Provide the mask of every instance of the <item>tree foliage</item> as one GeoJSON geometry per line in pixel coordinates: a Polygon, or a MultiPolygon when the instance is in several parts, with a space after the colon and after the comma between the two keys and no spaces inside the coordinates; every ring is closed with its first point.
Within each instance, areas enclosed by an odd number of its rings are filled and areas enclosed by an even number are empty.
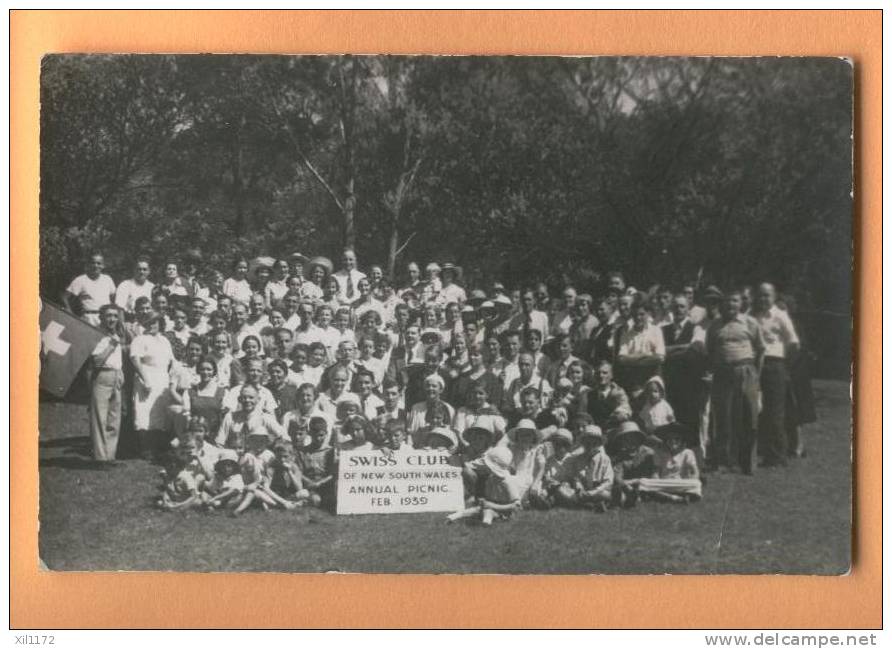
{"type": "Polygon", "coordinates": [[[694,279],[724,284],[770,277],[800,298],[800,306],[844,313],[850,309],[852,69],[846,61],[831,59],[585,58],[174,56],[65,56],[44,58],[41,91],[41,280],[43,290],[56,295],[92,247],[104,248],[112,271],[121,277],[140,251],[160,261],[197,245],[222,269],[238,254],[333,253],[346,242],[356,245],[361,261],[399,269],[407,260],[450,259],[462,264],[473,283],[498,276],[510,283],[571,280],[593,290],[602,270],[621,268],[637,286],[694,279]]]}

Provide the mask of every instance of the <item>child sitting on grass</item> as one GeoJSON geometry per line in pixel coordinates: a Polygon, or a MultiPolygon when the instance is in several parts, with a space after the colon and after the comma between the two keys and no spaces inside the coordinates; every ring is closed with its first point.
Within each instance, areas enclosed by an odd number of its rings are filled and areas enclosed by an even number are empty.
{"type": "Polygon", "coordinates": [[[495,432],[490,428],[490,424],[486,421],[486,425],[474,425],[462,432],[461,437],[464,446],[460,452],[462,464],[465,468],[463,475],[465,498],[466,502],[469,506],[474,504],[478,499],[484,495],[485,485],[485,474],[474,472],[473,480],[469,471],[473,471],[473,466],[480,465],[486,452],[493,447],[495,439],[495,432]]]}
{"type": "Polygon", "coordinates": [[[555,506],[558,500],[558,491],[561,487],[568,488],[568,475],[567,466],[570,461],[570,450],[574,444],[573,434],[565,428],[557,428],[546,438],[546,444],[551,447],[552,453],[539,453],[536,458],[535,475],[533,485],[530,490],[529,499],[531,506],[540,509],[549,509],[555,506]]]}
{"type": "Polygon", "coordinates": [[[508,430],[506,436],[506,442],[499,444],[506,446],[512,453],[512,460],[511,464],[514,475],[519,485],[521,498],[526,500],[534,479],[534,467],[539,445],[539,433],[533,419],[521,419],[514,428],[508,430]]]}
{"type": "Polygon", "coordinates": [[[622,423],[610,438],[610,450],[614,471],[613,505],[629,508],[636,505],[638,498],[638,483],[641,478],[648,478],[652,476],[655,470],[654,457],[654,450],[647,445],[645,437],[636,423],[632,421],[622,423]]]}
{"type": "Polygon", "coordinates": [[[303,480],[300,469],[297,465],[293,446],[290,442],[283,440],[277,440],[272,448],[275,458],[270,464],[268,469],[269,479],[269,487],[274,494],[289,502],[295,502],[301,505],[310,500],[310,494],[303,486],[303,480]]]}
{"type": "Polygon", "coordinates": [[[310,501],[314,506],[333,507],[335,500],[335,460],[334,449],[326,443],[329,437],[328,422],[323,416],[312,416],[309,422],[309,444],[297,452],[296,463],[302,474],[303,486],[309,493],[310,501]]]}
{"type": "Polygon", "coordinates": [[[651,494],[661,500],[677,503],[686,503],[699,500],[702,496],[702,485],[694,451],[686,446],[686,441],[695,439],[694,433],[682,424],[674,423],[659,427],[654,434],[663,442],[657,447],[655,458],[656,468],[652,477],[638,480],[637,485],[639,492],[651,494]]]}
{"type": "Polygon", "coordinates": [[[489,449],[483,457],[477,472],[486,476],[483,496],[477,500],[477,504],[449,515],[446,520],[450,523],[465,518],[480,516],[482,524],[488,526],[496,519],[509,519],[521,506],[521,489],[516,479],[511,473],[512,452],[506,446],[499,446],[489,449]]]}
{"type": "Polygon", "coordinates": [[[585,426],[580,435],[582,453],[574,456],[571,462],[569,479],[565,486],[561,486],[556,493],[558,503],[573,506],[588,508],[602,513],[607,510],[607,504],[611,498],[614,476],[611,461],[604,449],[604,437],[600,428],[593,424],[585,426]]]}
{"type": "Polygon", "coordinates": [[[269,488],[269,470],[276,457],[268,448],[270,439],[268,433],[248,433],[246,441],[247,448],[240,461],[241,470],[245,484],[245,491],[241,501],[231,515],[238,516],[250,507],[257,500],[265,511],[271,507],[280,506],[286,509],[294,509],[297,504],[280,497],[269,488]]]}
{"type": "Polygon", "coordinates": [[[181,438],[179,445],[170,452],[165,468],[161,473],[165,481],[162,490],[162,494],[155,504],[164,511],[171,511],[196,507],[201,504],[200,492],[204,477],[201,467],[195,454],[196,448],[194,440],[190,438],[181,438]]]}
{"type": "Polygon", "coordinates": [[[216,462],[214,466],[214,478],[203,485],[202,501],[207,508],[212,510],[220,506],[229,505],[233,507],[237,506],[241,500],[245,486],[238,461],[230,458],[225,458],[216,462]]]}

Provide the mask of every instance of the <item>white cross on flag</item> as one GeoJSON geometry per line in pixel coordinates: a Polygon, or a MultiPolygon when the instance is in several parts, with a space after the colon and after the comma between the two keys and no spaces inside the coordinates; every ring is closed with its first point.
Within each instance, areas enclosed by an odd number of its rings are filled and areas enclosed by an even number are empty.
{"type": "Polygon", "coordinates": [[[58,397],[63,397],[66,393],[83,365],[104,335],[101,331],[51,303],[42,302],[39,320],[41,332],[41,342],[40,355],[41,359],[40,388],[58,397]]]}

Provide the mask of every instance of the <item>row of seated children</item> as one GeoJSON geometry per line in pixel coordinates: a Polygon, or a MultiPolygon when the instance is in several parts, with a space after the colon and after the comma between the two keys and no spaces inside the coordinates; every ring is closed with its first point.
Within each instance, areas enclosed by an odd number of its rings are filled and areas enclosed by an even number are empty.
{"type": "MultiPolygon", "coordinates": [[[[462,466],[468,508],[449,517],[452,521],[479,513],[490,523],[495,512],[503,515],[517,508],[583,507],[603,512],[609,506],[633,507],[642,493],[664,501],[683,502],[700,499],[701,485],[695,454],[685,445],[691,442],[690,431],[678,423],[659,427],[654,435],[646,437],[634,422],[626,422],[608,433],[607,449],[603,432],[582,415],[573,420],[578,434],[554,426],[539,431],[531,420],[522,420],[501,438],[487,425],[470,426],[458,439],[452,430],[439,424],[430,428],[420,448],[450,453],[453,465],[462,466]]],[[[201,416],[191,418],[184,434],[174,440],[159,506],[165,509],[228,506],[236,516],[255,503],[265,509],[272,507],[291,509],[308,504],[334,509],[338,451],[359,450],[389,452],[410,450],[403,421],[388,420],[379,438],[371,424],[356,414],[345,421],[333,447],[329,422],[325,416],[311,416],[307,434],[300,438],[272,440],[268,433],[247,432],[244,450],[220,448],[206,441],[207,423],[201,416]]]]}

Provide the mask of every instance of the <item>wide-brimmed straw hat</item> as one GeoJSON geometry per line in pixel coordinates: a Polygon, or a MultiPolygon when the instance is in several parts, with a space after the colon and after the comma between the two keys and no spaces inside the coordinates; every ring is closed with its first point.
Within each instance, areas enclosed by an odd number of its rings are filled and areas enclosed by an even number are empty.
{"type": "Polygon", "coordinates": [[[510,429],[506,433],[510,441],[515,442],[518,433],[525,431],[532,433],[537,441],[539,440],[539,432],[534,421],[531,419],[525,418],[520,420],[516,426],[510,429]]]}
{"type": "Polygon", "coordinates": [[[299,252],[292,252],[288,257],[288,261],[296,261],[303,266],[309,261],[309,258],[299,252]]]}
{"type": "Polygon", "coordinates": [[[269,256],[258,256],[251,260],[249,264],[249,273],[253,274],[260,268],[264,268],[272,269],[275,263],[275,259],[269,256]]]}
{"type": "Polygon", "coordinates": [[[490,300],[485,300],[478,307],[481,312],[486,311],[495,311],[496,307],[494,302],[490,300]]]}
{"type": "Polygon", "coordinates": [[[223,458],[214,463],[214,468],[215,472],[221,472],[227,468],[233,471],[239,471],[239,465],[237,460],[229,458],[223,458]]]}
{"type": "Polygon", "coordinates": [[[492,301],[497,308],[511,308],[513,305],[510,298],[503,294],[498,294],[492,301]]]}
{"type": "Polygon", "coordinates": [[[698,434],[690,427],[678,422],[673,422],[659,427],[654,432],[655,436],[664,442],[673,437],[679,437],[686,445],[690,445],[698,441],[698,434]]]}
{"type": "Polygon", "coordinates": [[[304,274],[309,277],[314,267],[319,265],[325,271],[326,275],[331,274],[333,270],[333,263],[327,257],[321,256],[315,256],[305,263],[304,274]]]}
{"type": "Polygon", "coordinates": [[[470,292],[467,301],[468,304],[478,306],[487,300],[486,294],[483,290],[475,289],[470,292]]]}
{"type": "Polygon", "coordinates": [[[565,443],[569,446],[573,446],[574,440],[572,433],[567,428],[557,428],[546,437],[546,441],[554,442],[559,441],[565,443]]]}
{"type": "Polygon", "coordinates": [[[503,446],[497,446],[488,450],[483,457],[483,462],[493,475],[500,478],[507,478],[510,474],[510,470],[513,457],[511,450],[503,446]]]}
{"type": "Polygon", "coordinates": [[[723,299],[724,295],[720,289],[714,285],[709,285],[704,291],[702,297],[703,301],[714,300],[719,301],[723,299]]]}
{"type": "Polygon", "coordinates": [[[451,262],[445,262],[441,269],[441,275],[446,273],[447,271],[452,272],[456,281],[460,281],[463,274],[462,267],[455,264],[451,262]]]}
{"type": "Polygon", "coordinates": [[[599,440],[603,441],[604,435],[600,427],[594,424],[587,424],[579,434],[579,440],[581,443],[584,439],[589,438],[599,439],[599,440]]]}
{"type": "Polygon", "coordinates": [[[425,271],[428,272],[441,272],[441,268],[439,264],[435,262],[429,262],[425,267],[425,271]]]}
{"type": "Polygon", "coordinates": [[[617,448],[622,445],[623,441],[631,439],[635,446],[639,446],[644,442],[646,438],[644,434],[640,429],[637,423],[633,421],[625,421],[617,428],[610,432],[610,444],[611,448],[617,448]]]}
{"type": "Polygon", "coordinates": [[[473,434],[485,434],[491,444],[494,439],[496,433],[488,421],[480,421],[461,432],[461,440],[465,445],[470,446],[470,436],[473,434]]]}
{"type": "Polygon", "coordinates": [[[450,428],[443,426],[431,429],[425,436],[425,444],[429,445],[430,437],[438,436],[449,441],[449,446],[447,450],[454,450],[458,444],[458,439],[454,431],[450,428]]]}
{"type": "Polygon", "coordinates": [[[336,400],[336,416],[340,419],[344,417],[346,406],[350,405],[354,405],[361,409],[361,402],[359,396],[351,392],[345,392],[336,400]]]}

